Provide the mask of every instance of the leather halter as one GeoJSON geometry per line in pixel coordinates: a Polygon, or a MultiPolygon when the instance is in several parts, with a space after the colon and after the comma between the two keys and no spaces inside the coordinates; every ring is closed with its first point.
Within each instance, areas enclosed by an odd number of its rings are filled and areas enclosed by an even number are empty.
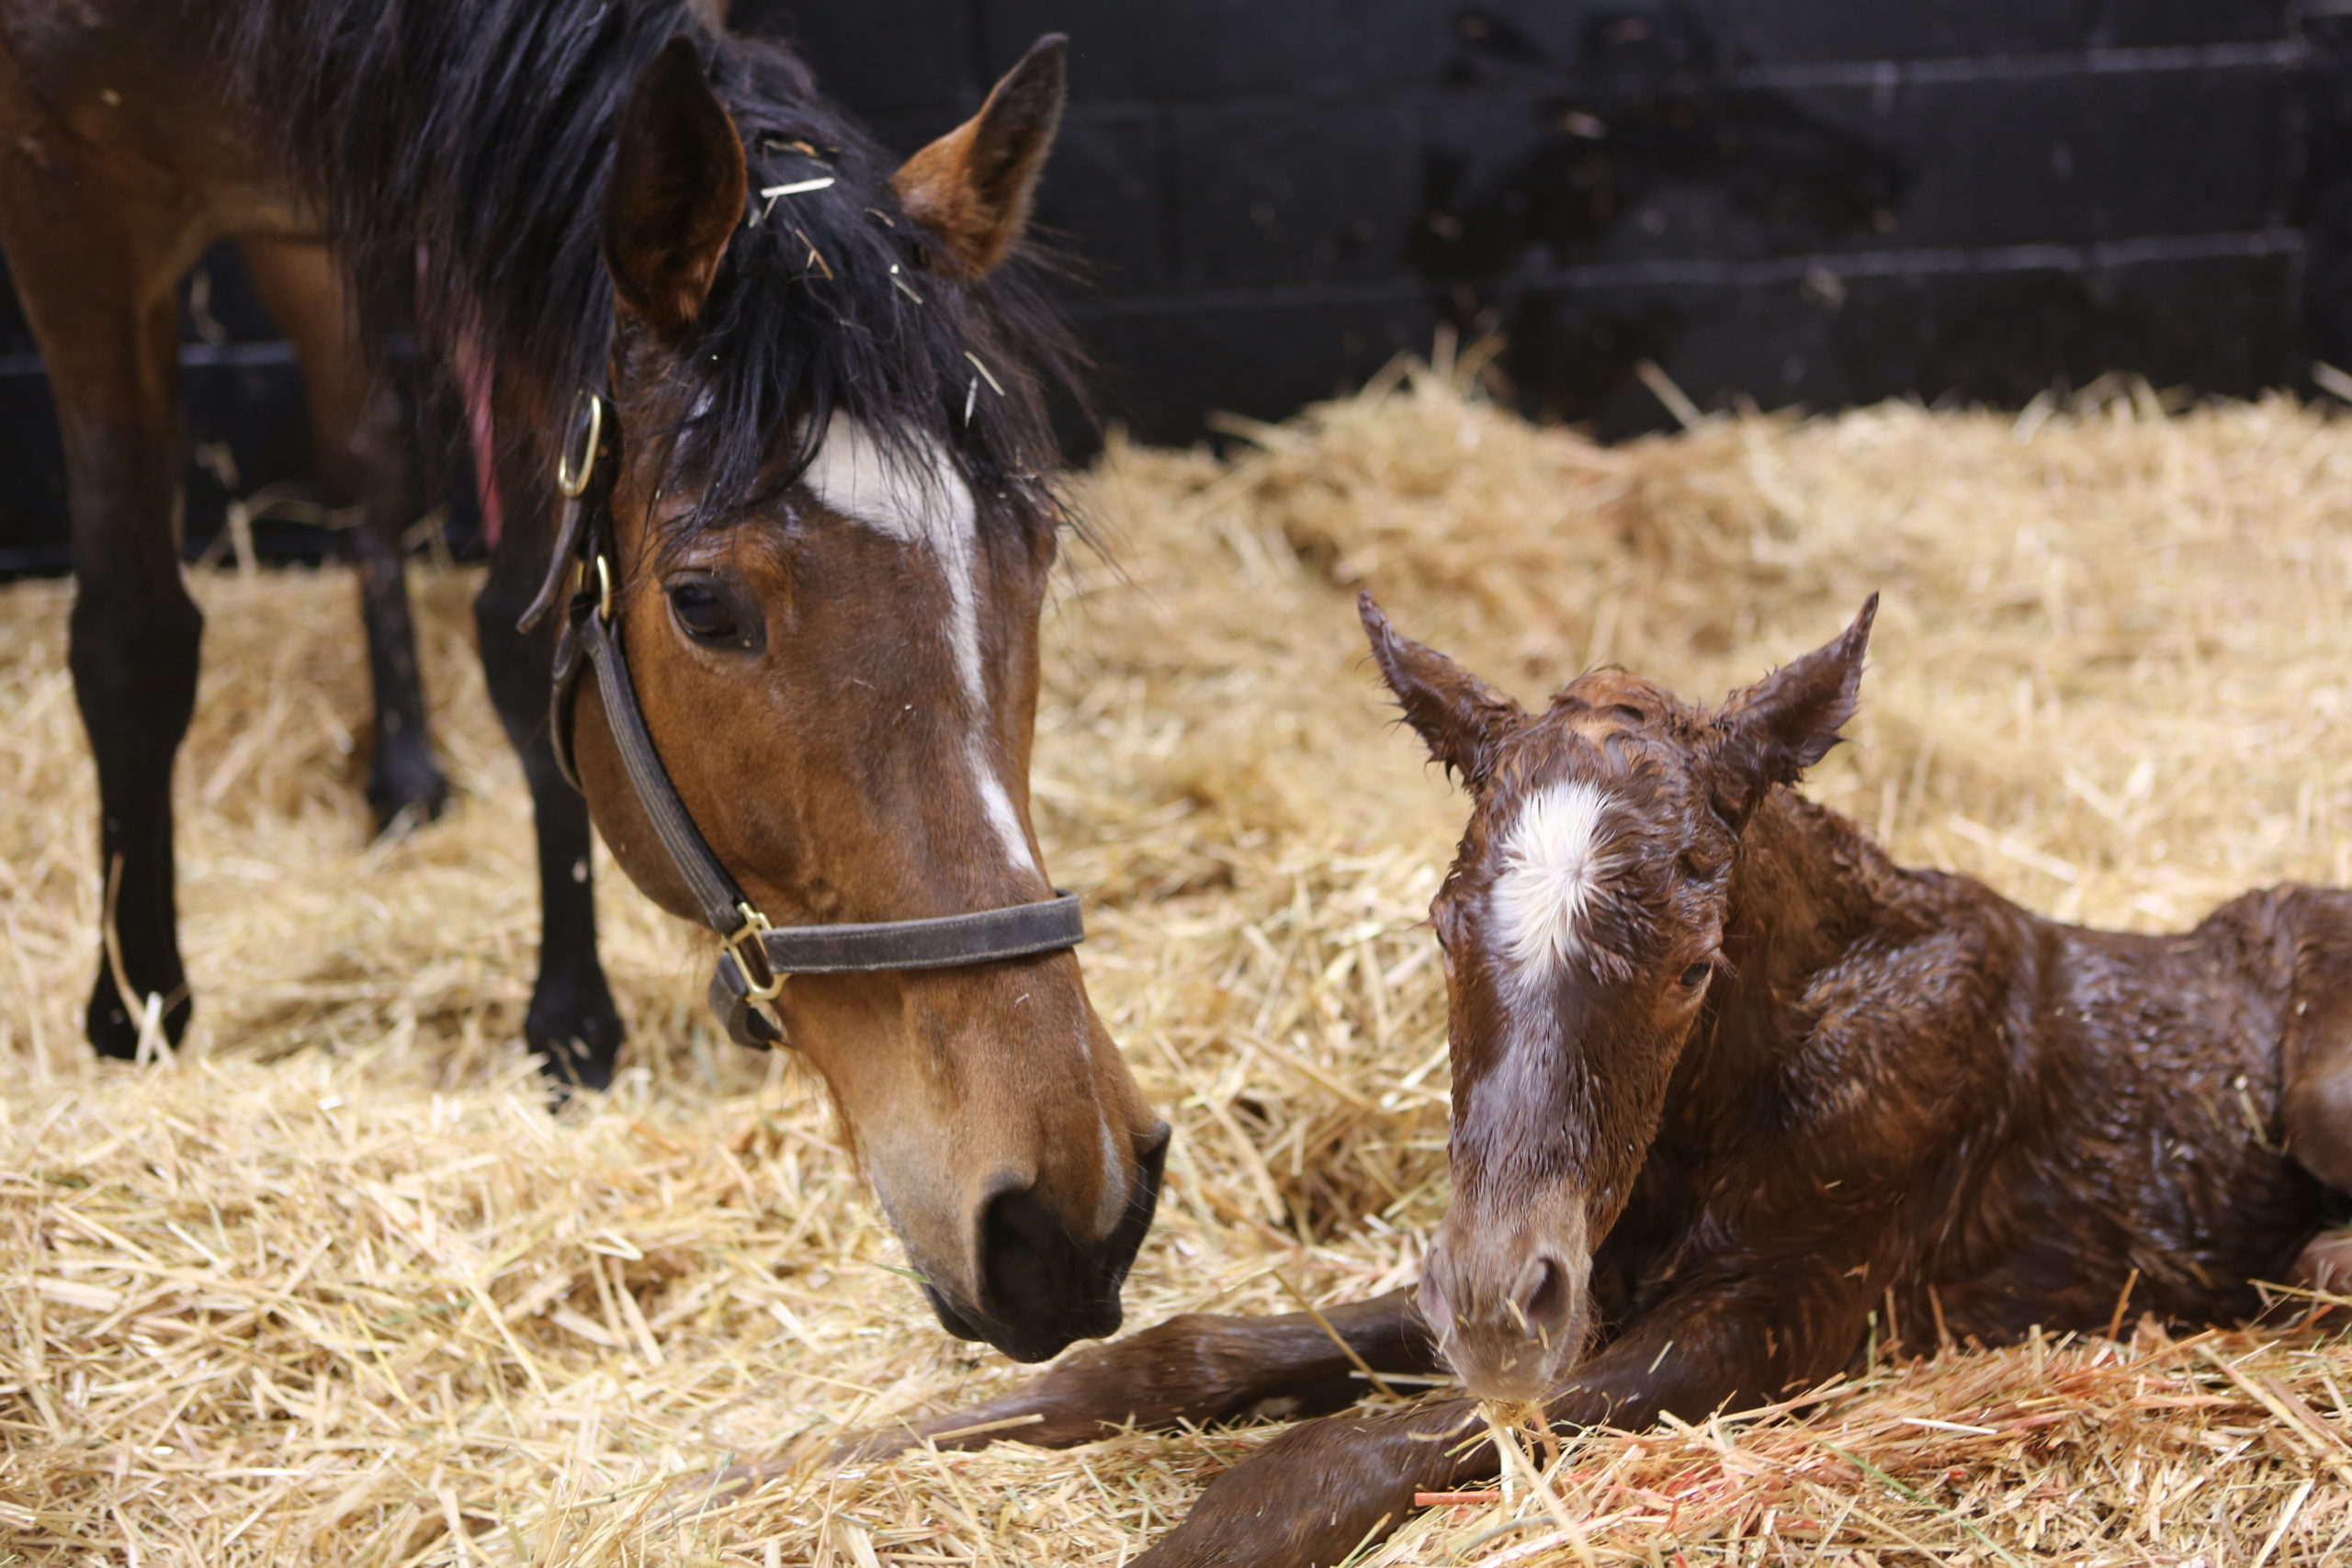
{"type": "Polygon", "coordinates": [[[722,946],[707,992],[710,1008],[736,1043],[762,1049],[789,1042],[760,1007],[775,999],[794,974],[884,972],[958,967],[1066,950],[1084,939],[1078,895],[962,915],[885,922],[776,927],[761,912],[712,852],[670,778],[645,722],[615,622],[616,549],[611,508],[617,434],[597,393],[582,392],[556,475],[564,507],[547,579],[517,625],[527,634],[546,620],[568,580],[574,583],[554,658],[549,734],[559,766],[575,788],[580,787],[573,750],[572,712],[582,674],[592,666],[610,731],[631,786],[665,852],[722,946]]]}

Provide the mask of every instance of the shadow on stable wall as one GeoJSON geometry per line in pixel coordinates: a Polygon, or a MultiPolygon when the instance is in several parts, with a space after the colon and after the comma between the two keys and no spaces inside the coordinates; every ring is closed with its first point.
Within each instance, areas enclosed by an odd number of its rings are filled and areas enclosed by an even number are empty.
{"type": "Polygon", "coordinates": [[[1444,73],[1447,87],[1510,104],[1512,119],[1532,118],[1544,129],[1532,144],[1505,130],[1476,149],[1433,141],[1422,150],[1420,217],[1405,240],[1406,263],[1430,285],[1434,312],[1466,338],[1501,338],[1500,371],[1534,413],[1588,418],[1642,361],[1667,355],[1694,313],[1669,295],[1590,299],[1566,269],[1612,269],[1635,285],[1672,276],[1672,251],[1693,249],[1689,232],[1667,237],[1675,221],[1704,228],[1716,263],[1894,230],[1909,182],[1901,163],[1865,138],[1818,115],[1779,87],[1751,85],[1722,67],[1713,37],[1678,8],[1653,6],[1589,15],[1573,66],[1554,58],[1540,40],[1505,18],[1466,10],[1455,22],[1461,43],[1444,73]],[[1688,198],[1692,190],[1713,191],[1714,211],[1688,198]],[[1574,86],[1527,104],[1566,75],[1574,86]]]}

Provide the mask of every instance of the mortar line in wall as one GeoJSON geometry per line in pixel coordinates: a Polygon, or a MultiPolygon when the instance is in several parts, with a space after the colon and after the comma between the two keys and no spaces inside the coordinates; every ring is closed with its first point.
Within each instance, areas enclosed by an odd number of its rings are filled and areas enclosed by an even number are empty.
{"type": "Polygon", "coordinates": [[[1150,141],[1156,175],[1152,198],[1159,210],[1161,228],[1161,259],[1168,277],[1181,279],[1185,276],[1186,254],[1184,215],[1180,191],[1182,171],[1178,151],[1178,138],[1170,116],[1162,112],[1153,118],[1150,141]]]}
{"type": "Polygon", "coordinates": [[[1821,254],[1737,262],[1660,260],[1525,268],[1489,278],[1433,281],[1414,277],[1344,282],[1274,284],[1166,291],[1074,305],[1069,313],[1079,321],[1223,308],[1382,303],[1420,299],[1455,281],[1489,290],[1664,287],[1740,288],[1800,283],[1820,272],[1846,280],[1858,278],[1963,276],[2035,271],[2089,272],[2167,263],[2301,256],[2306,240],[2299,230],[2273,229],[2203,235],[2136,237],[2114,241],[1821,254]]]}
{"type": "Polygon", "coordinates": [[[966,7],[968,32],[967,66],[971,77],[970,86],[977,95],[976,103],[984,101],[994,82],[994,75],[989,57],[987,0],[968,0],[966,7]]]}
{"type": "Polygon", "coordinates": [[[2013,81],[2083,75],[2104,75],[2242,69],[2288,69],[2301,62],[2307,49],[2300,38],[2214,45],[2097,47],[2080,51],[2025,54],[1734,67],[1723,76],[1729,85],[1781,89],[1961,84],[1980,81],[2013,81]]]}
{"type": "MultiPolygon", "coordinates": [[[[2287,71],[2304,63],[2310,49],[2299,37],[2233,44],[2092,49],[2042,53],[1950,58],[1919,58],[1730,67],[1697,85],[1754,89],[1806,90],[1955,85],[1972,83],[2221,71],[2287,71]]],[[[1527,74],[1525,81],[1484,84],[1476,90],[1413,82],[1370,82],[1341,87],[1229,94],[1088,96],[1078,81],[1071,111],[1077,116],[1137,119],[1165,111],[1237,110],[1247,111],[1389,108],[1425,109],[1483,96],[1544,101],[1574,90],[1581,80],[1577,71],[1563,68],[1527,74]]]]}

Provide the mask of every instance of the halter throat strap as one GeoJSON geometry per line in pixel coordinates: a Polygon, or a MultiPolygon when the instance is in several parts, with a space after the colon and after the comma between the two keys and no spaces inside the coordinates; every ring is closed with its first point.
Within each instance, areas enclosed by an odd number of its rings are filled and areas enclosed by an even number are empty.
{"type": "Polygon", "coordinates": [[[791,975],[892,972],[968,966],[1073,948],[1085,938],[1080,898],[1076,894],[1006,908],[922,919],[776,927],[769,921],[710,849],[662,761],[636,694],[617,626],[618,560],[611,507],[619,433],[597,393],[584,392],[556,474],[564,504],[548,577],[518,624],[528,634],[545,622],[569,581],[573,585],[555,653],[549,729],[557,761],[566,779],[579,788],[572,723],[581,677],[592,669],[611,736],[634,795],[704,921],[722,941],[707,998],[719,1021],[737,1043],[762,1049],[788,1042],[762,1007],[777,999],[791,975]]]}

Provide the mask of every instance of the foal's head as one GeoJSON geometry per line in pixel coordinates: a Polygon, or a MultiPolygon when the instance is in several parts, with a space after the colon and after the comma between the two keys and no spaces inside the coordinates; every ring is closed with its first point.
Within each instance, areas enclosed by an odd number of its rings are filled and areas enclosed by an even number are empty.
{"type": "MultiPolygon", "coordinates": [[[[1052,462],[1031,320],[1017,285],[993,276],[1017,236],[1062,106],[1063,48],[1048,39],[1001,83],[976,119],[896,170],[809,94],[790,56],[736,39],[707,51],[680,38],[653,59],[621,117],[603,231],[616,310],[610,370],[617,571],[613,611],[661,760],[716,856],[776,924],[895,921],[991,910],[1053,897],[1031,820],[1027,783],[1039,671],[1039,618],[1061,519],[1044,473],[1052,462]]],[[[824,1077],[944,1325],[1030,1360],[1117,1326],[1121,1281],[1151,1218],[1166,1138],[1091,1008],[1074,956],[1060,953],[960,968],[789,978],[776,1005],[793,1043],[824,1077]]],[[[601,831],[638,886],[682,918],[697,912],[628,784],[592,682],[577,707],[579,772],[601,831]]]]}
{"type": "Polygon", "coordinates": [[[1763,797],[1826,753],[1853,711],[1875,597],[1844,635],[1711,709],[1690,706],[1652,682],[1612,668],[1585,673],[1534,716],[1442,654],[1396,635],[1367,594],[1361,608],[1381,671],[1433,755],[1465,780],[1475,808],[1431,914],[1447,961],[1453,1076],[1452,1204],[1420,1284],[1420,1304],[1454,1368],[1481,1396],[1526,1399],[1546,1391],[1580,1356],[1589,1330],[1590,1256],[1622,1212],[1658,1128],[1671,1075],[1726,965],[1720,950],[1742,829],[1763,797]]]}

